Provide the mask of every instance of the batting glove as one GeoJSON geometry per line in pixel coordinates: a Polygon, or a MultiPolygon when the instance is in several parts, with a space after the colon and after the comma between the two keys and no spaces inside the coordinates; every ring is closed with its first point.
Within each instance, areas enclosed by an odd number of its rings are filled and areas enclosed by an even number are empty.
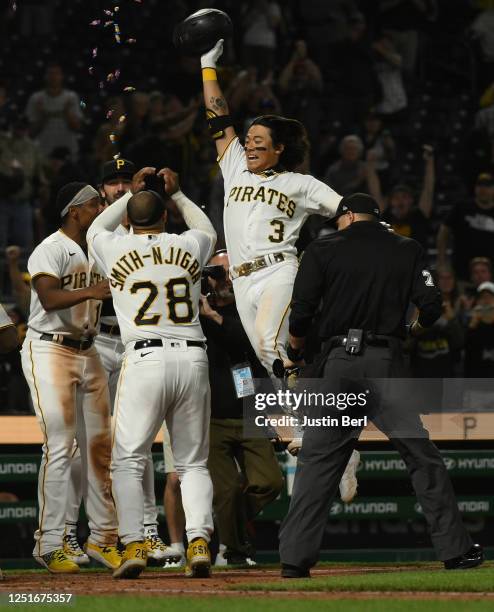
{"type": "Polygon", "coordinates": [[[220,39],[211,50],[201,56],[201,69],[208,68],[216,69],[216,64],[223,51],[223,47],[224,39],[220,39]]]}

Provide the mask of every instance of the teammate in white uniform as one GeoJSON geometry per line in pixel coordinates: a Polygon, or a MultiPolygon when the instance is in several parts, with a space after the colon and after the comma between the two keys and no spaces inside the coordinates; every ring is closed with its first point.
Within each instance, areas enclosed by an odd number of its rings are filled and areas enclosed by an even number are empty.
{"type": "Polygon", "coordinates": [[[110,491],[110,408],[106,377],[93,342],[97,313],[93,302],[109,295],[108,281],[91,285],[87,256],[84,250],[86,230],[101,210],[99,194],[90,186],[83,183],[70,183],[61,189],[57,197],[63,227],[36,247],[29,259],[28,266],[32,284],[30,313],[26,338],[22,350],[22,367],[31,392],[34,408],[44,436],[43,452],[38,481],[39,527],[35,534],[36,545],[33,553],[38,562],[54,573],[76,573],[80,567],[65,556],[62,545],[65,519],[65,505],[74,437],[80,447],[84,472],[83,489],[91,533],[86,546],[87,551],[104,564],[113,567],[120,565],[121,557],[116,548],[117,530],[115,510],[110,491]]]}
{"type": "Polygon", "coordinates": [[[209,576],[210,560],[208,543],[212,529],[212,485],[207,466],[209,439],[209,383],[204,338],[198,318],[201,270],[211,254],[216,240],[214,229],[202,211],[179,193],[173,196],[188,225],[200,228],[177,235],[164,233],[166,213],[162,199],[155,192],[143,191],[131,197],[129,193],[106,209],[90,228],[88,236],[91,252],[109,280],[122,339],[126,349],[116,397],[112,460],[113,493],[119,518],[119,537],[126,548],[122,565],[112,574],[117,578],[137,577],[146,565],[146,550],[144,544],[142,479],[148,452],[165,418],[169,430],[176,469],[180,477],[188,540],[186,575],[209,576]],[[133,231],[124,237],[114,233],[126,212],[133,231]]]}
{"type": "MultiPolygon", "coordinates": [[[[111,408],[113,408],[124,351],[117,320],[111,298],[101,302],[99,330],[94,342],[108,378],[111,408]]],[[[143,479],[145,540],[148,558],[161,562],[176,557],[176,551],[168,549],[160,538],[157,529],[158,522],[154,481],[154,467],[151,452],[148,457],[143,479]]],[[[82,472],[79,450],[73,456],[67,503],[66,522],[64,540],[64,550],[68,557],[80,565],[88,563],[89,558],[80,547],[77,538],[77,524],[82,497],[82,472]]],[[[99,191],[105,205],[111,205],[131,189],[133,176],[136,172],[136,166],[130,161],[120,158],[104,163],[99,191]]],[[[96,276],[103,278],[103,274],[94,263],[90,261],[91,272],[96,276]]],[[[127,230],[122,224],[115,230],[123,235],[127,234],[127,230]]]]}
{"type": "MultiPolygon", "coordinates": [[[[264,115],[253,120],[245,138],[245,146],[241,145],[232,125],[227,104],[217,80],[216,63],[223,50],[223,40],[219,40],[215,47],[201,57],[204,97],[211,132],[216,144],[219,164],[223,175],[225,195],[224,220],[225,237],[231,265],[230,271],[238,312],[244,328],[260,361],[272,376],[274,360],[281,359],[287,367],[294,365],[288,358],[286,352],[288,341],[288,318],[294,282],[298,266],[295,243],[304,222],[311,213],[333,217],[342,197],[328,186],[310,175],[294,172],[304,162],[309,148],[306,131],[301,122],[274,115],[264,115]]],[[[356,493],[356,472],[359,456],[356,450],[350,460],[342,482],[344,501],[349,501],[356,493]]],[[[295,454],[299,444],[299,439],[289,450],[295,454]]]]}

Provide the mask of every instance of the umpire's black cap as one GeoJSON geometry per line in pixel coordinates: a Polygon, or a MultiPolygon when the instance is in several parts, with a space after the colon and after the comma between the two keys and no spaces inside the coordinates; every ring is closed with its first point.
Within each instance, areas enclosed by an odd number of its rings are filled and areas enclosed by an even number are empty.
{"type": "Polygon", "coordinates": [[[106,162],[103,166],[101,177],[101,184],[102,184],[118,176],[132,178],[137,171],[134,163],[128,160],[121,158],[120,158],[106,162]]]}
{"type": "Polygon", "coordinates": [[[341,216],[350,211],[357,214],[366,214],[375,216],[378,219],[380,219],[380,212],[379,207],[375,200],[370,195],[362,193],[357,193],[343,197],[339,204],[335,215],[330,221],[334,221],[341,216]]]}

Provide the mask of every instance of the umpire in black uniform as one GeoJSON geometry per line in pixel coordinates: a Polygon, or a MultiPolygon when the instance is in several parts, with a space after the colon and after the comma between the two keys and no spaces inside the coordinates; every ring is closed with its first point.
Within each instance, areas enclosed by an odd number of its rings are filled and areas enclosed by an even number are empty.
{"type": "MultiPolygon", "coordinates": [[[[441,297],[424,265],[424,251],[418,242],[390,232],[379,222],[379,209],[374,200],[366,194],[355,194],[342,199],[336,215],[338,232],[312,242],[305,252],[295,281],[289,327],[290,335],[288,356],[294,363],[302,362],[304,341],[319,303],[323,300],[319,333],[323,345],[318,374],[330,392],[341,392],[370,379],[404,378],[409,376],[403,360],[402,342],[406,335],[405,317],[410,301],[419,309],[418,319],[411,324],[410,333],[415,335],[435,322],[441,314],[441,297]]],[[[309,570],[317,561],[331,503],[337,491],[339,482],[363,427],[310,427],[305,429],[289,510],[280,530],[280,554],[283,578],[310,576],[309,570]]],[[[440,454],[424,429],[417,410],[404,410],[402,406],[386,406],[382,400],[378,408],[371,407],[369,417],[380,430],[387,435],[405,462],[429,528],[436,553],[447,569],[474,567],[483,561],[482,548],[473,543],[462,522],[450,480],[440,454]]]]}

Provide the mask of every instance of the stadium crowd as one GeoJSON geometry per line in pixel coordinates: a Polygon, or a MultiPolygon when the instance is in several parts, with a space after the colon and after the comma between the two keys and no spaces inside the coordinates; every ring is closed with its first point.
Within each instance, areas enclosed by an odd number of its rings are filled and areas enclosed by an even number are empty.
{"type": "MultiPolygon", "coordinates": [[[[378,201],[384,219],[399,233],[416,239],[426,247],[443,299],[443,314],[434,327],[408,346],[415,375],[423,377],[491,377],[494,372],[494,75],[494,2],[487,0],[255,0],[192,1],[174,0],[148,0],[124,4],[118,15],[122,43],[114,43],[112,27],[105,27],[101,3],[92,1],[28,0],[22,3],[0,2],[4,47],[0,66],[0,296],[23,337],[29,309],[25,263],[35,244],[59,227],[54,202],[60,186],[81,179],[99,185],[102,164],[118,155],[141,166],[171,167],[180,174],[183,190],[206,210],[219,235],[218,247],[224,246],[222,227],[223,186],[202,110],[199,58],[179,56],[172,44],[173,25],[198,8],[213,6],[228,12],[234,24],[234,38],[226,44],[227,67],[219,72],[239,134],[257,114],[278,113],[301,120],[308,132],[312,150],[301,171],[309,171],[343,195],[358,191],[369,192],[378,201]]],[[[30,412],[18,352],[10,353],[0,362],[0,388],[3,394],[2,413],[30,412]]],[[[332,231],[318,218],[310,218],[301,235],[299,250],[323,232],[332,231]]],[[[171,198],[167,203],[171,233],[187,229],[171,198]]]]}

